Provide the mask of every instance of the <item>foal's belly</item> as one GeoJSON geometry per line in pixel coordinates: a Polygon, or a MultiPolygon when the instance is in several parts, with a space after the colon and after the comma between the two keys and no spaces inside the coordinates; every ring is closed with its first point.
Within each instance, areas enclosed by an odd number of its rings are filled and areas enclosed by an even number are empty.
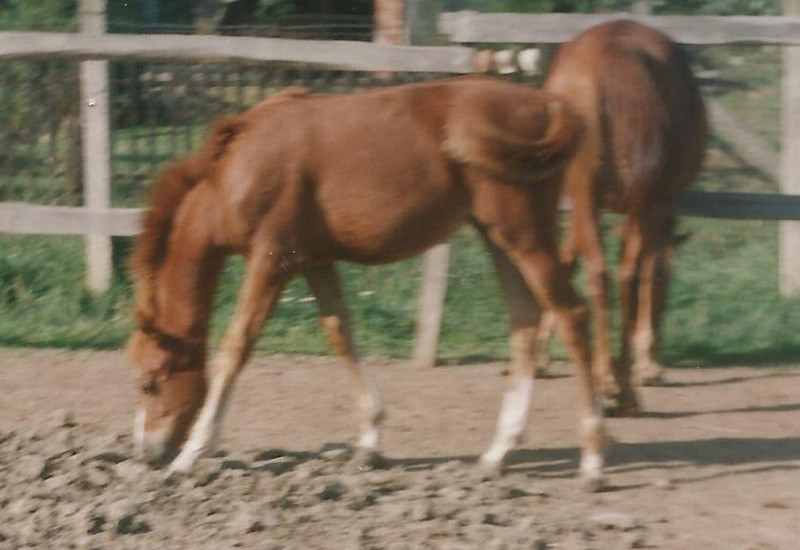
{"type": "Polygon", "coordinates": [[[364,194],[341,194],[329,203],[322,202],[324,221],[329,233],[336,259],[372,264],[393,262],[414,256],[443,241],[464,223],[469,213],[469,200],[465,192],[450,182],[434,181],[414,181],[409,184],[397,185],[374,185],[364,194]]]}
{"type": "Polygon", "coordinates": [[[352,128],[346,125],[339,131],[317,135],[315,152],[312,175],[313,195],[325,229],[329,234],[337,259],[368,263],[386,263],[413,256],[442,241],[463,223],[468,214],[469,202],[466,189],[460,180],[460,169],[442,151],[438,138],[410,115],[390,117],[388,122],[380,117],[355,121],[352,128]],[[342,147],[343,142],[351,146],[342,147]]]}

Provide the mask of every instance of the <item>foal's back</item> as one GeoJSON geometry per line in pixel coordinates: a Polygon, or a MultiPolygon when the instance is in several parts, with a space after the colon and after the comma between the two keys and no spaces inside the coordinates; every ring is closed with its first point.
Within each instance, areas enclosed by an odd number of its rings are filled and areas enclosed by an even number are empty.
{"type": "Polygon", "coordinates": [[[466,220],[473,206],[472,191],[464,172],[468,168],[513,185],[528,185],[560,168],[569,156],[579,125],[578,118],[555,96],[518,85],[481,77],[464,77],[350,94],[309,95],[294,91],[266,100],[229,123],[232,130],[218,158],[213,177],[232,213],[232,225],[243,225],[240,234],[251,235],[256,228],[297,252],[303,251],[317,260],[349,260],[370,263],[392,261],[418,253],[446,237],[466,220]]]}

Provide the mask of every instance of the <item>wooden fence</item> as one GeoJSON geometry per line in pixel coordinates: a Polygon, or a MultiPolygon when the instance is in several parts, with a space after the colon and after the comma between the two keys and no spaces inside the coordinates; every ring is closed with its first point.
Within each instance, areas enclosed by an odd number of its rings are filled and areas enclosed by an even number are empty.
{"type": "MultiPolygon", "coordinates": [[[[108,142],[108,84],[104,61],[123,59],[157,60],[312,67],[361,71],[402,71],[451,74],[472,72],[477,50],[465,46],[419,47],[349,42],[332,42],[242,37],[163,35],[105,35],[101,0],[84,1],[82,33],[0,33],[0,60],[37,60],[58,58],[81,61],[84,142],[96,144],[84,156],[85,208],[53,207],[16,203],[0,203],[0,231],[14,233],[87,235],[89,256],[87,282],[92,290],[101,291],[108,285],[111,263],[110,236],[134,235],[139,231],[140,210],[111,208],[108,142]]],[[[800,17],[640,17],[643,22],[663,29],[682,42],[701,44],[748,43],[788,45],[783,107],[785,124],[782,139],[781,176],[783,195],[688,192],[678,200],[678,211],[686,215],[725,218],[796,220],[781,224],[781,290],[787,297],[800,295],[800,200],[797,195],[800,167],[800,17]]],[[[443,16],[442,27],[454,42],[474,44],[484,42],[564,42],[581,30],[613,16],[475,14],[460,13],[443,16]]],[[[436,248],[428,257],[414,357],[419,364],[433,364],[447,276],[447,246],[436,248]]]]}

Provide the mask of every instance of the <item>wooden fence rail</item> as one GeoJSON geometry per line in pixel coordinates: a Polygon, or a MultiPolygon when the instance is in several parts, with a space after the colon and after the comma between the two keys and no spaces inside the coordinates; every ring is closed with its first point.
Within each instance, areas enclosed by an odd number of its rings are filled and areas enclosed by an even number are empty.
{"type": "Polygon", "coordinates": [[[800,17],[796,16],[644,16],[624,14],[555,14],[479,13],[466,11],[442,14],[439,28],[452,42],[465,44],[476,43],[562,43],[568,41],[582,31],[598,24],[623,17],[636,20],[665,32],[678,42],[697,45],[748,44],[800,45],[800,17]]]}
{"type": "MultiPolygon", "coordinates": [[[[82,235],[93,234],[107,236],[136,236],[140,230],[143,210],[138,208],[121,208],[95,209],[80,207],[43,206],[14,202],[0,202],[0,232],[22,234],[82,235]]],[[[678,213],[685,216],[738,220],[753,220],[800,221],[800,195],[688,191],[677,197],[676,206],[678,213]]],[[[562,211],[569,211],[569,203],[564,201],[562,211]]]]}
{"type": "Polygon", "coordinates": [[[473,50],[467,47],[453,46],[441,47],[403,46],[363,42],[308,40],[252,37],[179,35],[156,34],[152,35],[132,35],[120,34],[86,35],[79,33],[0,32],[0,60],[118,60],[227,63],[241,65],[256,64],[261,66],[298,67],[360,71],[423,72],[440,73],[470,73],[473,69],[473,50]]]}

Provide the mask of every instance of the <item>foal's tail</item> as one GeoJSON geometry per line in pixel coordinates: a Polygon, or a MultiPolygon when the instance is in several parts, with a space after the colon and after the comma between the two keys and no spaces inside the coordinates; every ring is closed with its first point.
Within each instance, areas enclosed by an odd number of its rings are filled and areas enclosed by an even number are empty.
{"type": "Polygon", "coordinates": [[[570,105],[557,96],[538,91],[537,103],[519,104],[507,104],[496,110],[476,110],[458,117],[449,124],[446,148],[455,159],[478,168],[504,181],[527,184],[552,178],[561,172],[571,157],[583,128],[582,120],[570,105]]]}

